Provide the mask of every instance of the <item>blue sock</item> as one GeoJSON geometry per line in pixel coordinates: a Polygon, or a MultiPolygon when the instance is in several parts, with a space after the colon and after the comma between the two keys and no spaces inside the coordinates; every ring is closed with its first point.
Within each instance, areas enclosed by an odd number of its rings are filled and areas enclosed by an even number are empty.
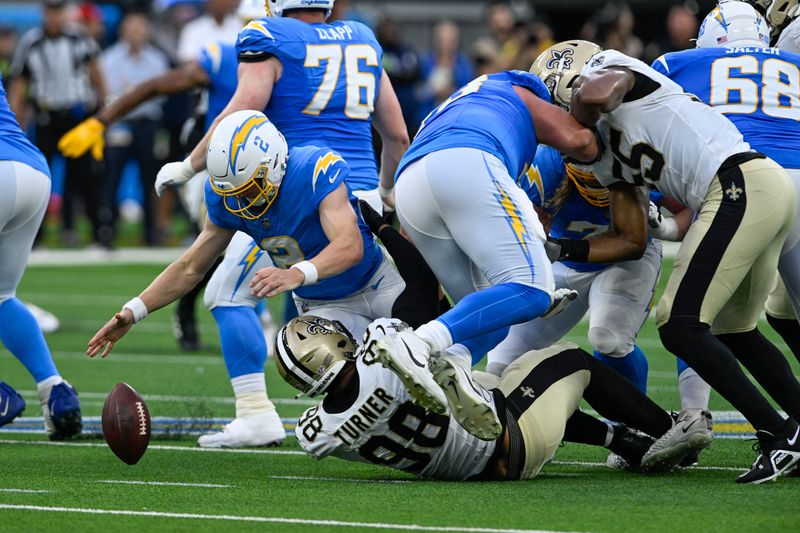
{"type": "Polygon", "coordinates": [[[511,325],[526,322],[544,314],[551,305],[551,297],[540,289],[517,283],[505,283],[477,291],[465,297],[455,306],[437,319],[446,325],[450,332],[453,343],[462,343],[467,339],[478,337],[506,328],[511,325]]]}
{"type": "Polygon", "coordinates": [[[287,323],[294,318],[298,317],[299,315],[292,296],[291,293],[285,293],[284,300],[284,324],[287,323]]]}
{"type": "Polygon", "coordinates": [[[50,377],[59,375],[42,332],[33,316],[18,298],[12,298],[0,304],[0,340],[8,349],[25,367],[31,374],[37,383],[50,377]]]}
{"type": "Polygon", "coordinates": [[[256,316],[260,316],[264,311],[266,308],[266,304],[264,299],[260,299],[256,305],[253,309],[256,315],[256,316]]]}
{"type": "Polygon", "coordinates": [[[679,376],[686,370],[690,368],[690,366],[680,358],[677,358],[677,372],[679,376]]]}
{"type": "Polygon", "coordinates": [[[474,366],[484,358],[488,352],[504,340],[508,333],[510,328],[506,327],[491,332],[482,336],[470,338],[465,340],[460,343],[468,349],[472,357],[472,365],[474,366]]]}
{"type": "Polygon", "coordinates": [[[606,356],[594,350],[594,357],[610,367],[614,369],[625,377],[639,390],[646,394],[648,370],[648,362],[645,355],[638,346],[634,346],[633,350],[625,356],[620,358],[606,356]]]}
{"type": "Polygon", "coordinates": [[[264,372],[264,367],[267,355],[266,343],[260,323],[252,307],[246,306],[237,307],[217,307],[211,310],[218,326],[223,355],[230,379],[247,374],[264,372]]]}

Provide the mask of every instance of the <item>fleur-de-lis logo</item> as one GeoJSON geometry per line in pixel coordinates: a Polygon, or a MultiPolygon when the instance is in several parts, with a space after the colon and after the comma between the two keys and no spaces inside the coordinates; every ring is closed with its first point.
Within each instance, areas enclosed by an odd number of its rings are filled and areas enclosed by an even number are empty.
{"type": "Polygon", "coordinates": [[[724,193],[728,196],[731,201],[736,201],[742,196],[743,190],[735,185],[736,184],[731,184],[730,188],[726,189],[724,193]]]}
{"type": "Polygon", "coordinates": [[[552,50],[550,60],[549,58],[545,66],[549,69],[559,69],[561,70],[570,68],[572,64],[574,51],[572,48],[567,48],[560,50],[552,50]]]}
{"type": "Polygon", "coordinates": [[[522,396],[525,397],[533,399],[536,397],[534,389],[531,387],[523,386],[519,388],[522,392],[522,396]]]}

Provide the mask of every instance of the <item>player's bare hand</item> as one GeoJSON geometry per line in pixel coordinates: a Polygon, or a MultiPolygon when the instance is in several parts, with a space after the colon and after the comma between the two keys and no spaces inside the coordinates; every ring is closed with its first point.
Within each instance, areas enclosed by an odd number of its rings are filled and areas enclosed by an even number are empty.
{"type": "Polygon", "coordinates": [[[251,289],[252,294],[259,298],[272,297],[281,293],[293,290],[301,285],[305,279],[303,273],[299,270],[295,268],[281,269],[274,267],[268,267],[258,271],[249,285],[251,289]]]}
{"type": "Polygon", "coordinates": [[[106,357],[110,352],[115,343],[127,333],[133,325],[133,314],[130,309],[124,308],[108,321],[93,337],[88,343],[88,347],[86,352],[90,357],[94,357],[102,352],[102,357],[106,357]]]}

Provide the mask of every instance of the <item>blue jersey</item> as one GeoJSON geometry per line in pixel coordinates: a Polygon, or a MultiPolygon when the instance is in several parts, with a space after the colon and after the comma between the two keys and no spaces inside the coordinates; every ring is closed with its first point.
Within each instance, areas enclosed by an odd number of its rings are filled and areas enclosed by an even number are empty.
{"type": "Polygon", "coordinates": [[[28,140],[18,123],[14,114],[10,108],[2,82],[2,77],[0,74],[0,161],[15,161],[23,163],[50,176],[49,168],[46,160],[41,151],[28,140]]]}
{"type": "Polygon", "coordinates": [[[514,90],[514,86],[520,86],[533,92],[538,97],[550,103],[549,92],[542,81],[535,75],[520,71],[508,71],[499,73],[480,76],[457,91],[427,116],[398,167],[397,176],[411,163],[430,153],[450,148],[463,147],[476,148],[495,155],[503,162],[512,178],[516,178],[522,174],[526,162],[532,161],[536,152],[537,141],[531,116],[526,105],[514,90]]]}
{"type": "MultiPolygon", "coordinates": [[[[572,239],[585,239],[607,231],[610,222],[608,205],[609,195],[591,174],[565,164],[558,150],[548,146],[540,146],[536,153],[533,165],[518,180],[518,184],[526,193],[534,205],[548,210],[548,206],[566,179],[573,181],[572,190],[558,210],[552,215],[549,235],[555,238],[572,239]],[[588,190],[581,184],[586,182],[597,183],[596,189],[588,190]]],[[[603,270],[609,264],[595,263],[581,263],[562,261],[567,267],[580,272],[589,272],[603,270]]],[[[654,190],[650,195],[650,200],[659,205],[663,196],[654,190]]]]}
{"type": "Polygon", "coordinates": [[[800,169],[800,63],[800,55],[787,52],[774,48],[713,48],[709,49],[697,49],[667,54],[658,58],[652,65],[654,69],[667,76],[707,104],[726,115],[737,127],[746,141],[755,149],[767,155],[786,168],[800,169]]]}
{"type": "Polygon", "coordinates": [[[258,61],[274,55],[282,62],[282,73],[274,88],[268,105],[264,112],[284,135],[290,147],[308,144],[331,147],[345,158],[351,170],[347,184],[354,190],[369,190],[378,187],[378,171],[372,143],[371,125],[375,102],[378,97],[382,70],[382,50],[371,30],[361,23],[350,21],[338,21],[328,24],[310,24],[291,18],[268,18],[252,21],[241,31],[236,46],[239,62],[258,61]]]}
{"type": "Polygon", "coordinates": [[[205,130],[207,131],[215,119],[227,105],[232,98],[236,90],[238,79],[238,62],[235,47],[231,44],[213,43],[203,48],[200,55],[199,64],[206,72],[210,81],[208,89],[208,106],[205,123],[205,130]]]}
{"type": "MultiPolygon", "coordinates": [[[[223,197],[214,192],[209,181],[204,190],[209,219],[219,227],[244,232],[250,236],[269,254],[277,268],[288,268],[301,261],[311,259],[321,252],[329,243],[321,224],[318,210],[322,201],[345,181],[349,172],[347,163],[337,154],[326,148],[306,146],[290,149],[287,169],[277,196],[265,215],[257,220],[248,220],[237,216],[226,210],[223,197]]],[[[358,264],[335,276],[321,280],[316,284],[298,287],[293,292],[302,298],[325,300],[338,299],[349,296],[364,287],[382,262],[382,253],[369,230],[359,215],[358,220],[364,245],[363,258],[358,264]]],[[[359,213],[356,198],[350,193],[350,200],[355,212],[359,213]]],[[[230,205],[234,208],[235,198],[228,198],[230,205]]]]}

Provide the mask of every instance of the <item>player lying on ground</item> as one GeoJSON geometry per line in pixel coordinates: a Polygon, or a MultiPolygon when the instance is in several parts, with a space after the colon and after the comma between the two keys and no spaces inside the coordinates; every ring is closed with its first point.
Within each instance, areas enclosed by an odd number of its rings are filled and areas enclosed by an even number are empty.
{"type": "MultiPolygon", "coordinates": [[[[16,296],[16,290],[22,278],[35,237],[44,217],[49,198],[51,185],[49,168],[43,155],[26,137],[10,108],[0,79],[0,184],[6,192],[0,199],[0,341],[25,367],[35,380],[47,433],[53,441],[71,437],[81,432],[82,422],[79,401],[74,389],[61,377],[55,365],[41,329],[31,313],[16,296]]],[[[25,409],[25,400],[9,385],[0,380],[0,426],[9,423],[25,409]]]]}
{"type": "Polygon", "coordinates": [[[757,322],[772,283],[782,246],[795,217],[797,203],[791,179],[777,163],[752,150],[729,120],[647,65],[613,50],[592,56],[573,85],[571,112],[583,124],[596,127],[610,148],[592,170],[611,191],[611,231],[585,240],[562,240],[551,243],[560,258],[581,262],[612,262],[639,257],[646,247],[647,205],[643,185],[650,185],[698,213],[678,253],[672,275],[656,310],[661,340],[669,351],[684,359],[706,381],[747,418],[757,430],[761,452],[752,468],[736,480],[741,483],[759,483],[774,479],[800,460],[800,427],[793,418],[784,419],[749,380],[736,361],[741,357],[755,378],[793,416],[800,415],[800,388],[780,350],[757,332],[757,322]],[[711,335],[711,323],[724,339],[711,335]]]}
{"type": "MultiPolygon", "coordinates": [[[[500,378],[480,372],[484,385],[493,389],[490,393],[468,375],[463,379],[486,396],[502,422],[501,437],[482,441],[463,428],[452,414],[458,399],[449,395],[450,408],[442,414],[432,413],[417,405],[398,376],[376,362],[363,348],[359,348],[341,324],[309,315],[291,321],[280,330],[275,360],[280,374],[289,384],[310,396],[326,395],[323,401],[300,416],[295,432],[302,447],[315,459],[329,456],[387,466],[428,478],[462,480],[513,480],[533,478],[554,455],[562,440],[603,446],[623,456],[634,469],[643,463],[651,470],[670,469],[689,451],[709,445],[712,431],[699,420],[689,429],[681,444],[663,449],[652,445],[653,437],[676,430],[672,418],[621,376],[573,344],[562,344],[525,354],[508,367],[500,378]],[[603,416],[621,422],[650,435],[640,435],[621,425],[609,425],[577,409],[582,397],[603,416]]],[[[409,328],[397,319],[380,319],[369,326],[364,341],[366,347],[384,337],[409,328]]]]}

